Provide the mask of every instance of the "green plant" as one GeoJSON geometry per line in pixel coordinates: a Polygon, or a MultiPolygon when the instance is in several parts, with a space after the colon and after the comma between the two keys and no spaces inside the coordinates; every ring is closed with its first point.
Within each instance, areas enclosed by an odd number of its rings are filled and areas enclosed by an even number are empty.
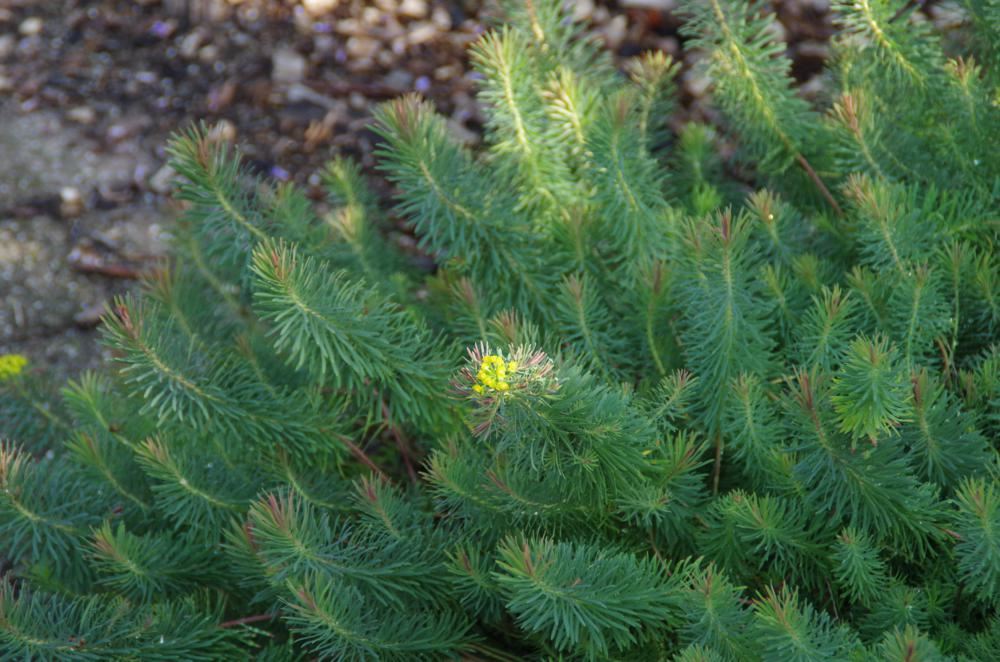
{"type": "Polygon", "coordinates": [[[423,274],[386,240],[382,209],[351,162],[336,160],[323,174],[332,207],[317,212],[300,191],[251,177],[232,150],[201,129],[180,135],[169,148],[188,209],[176,227],[176,263],[108,311],[103,330],[117,370],[80,376],[55,399],[33,373],[3,372],[4,443],[0,449],[0,548],[10,570],[0,590],[0,655],[6,659],[481,659],[868,660],[995,659],[1000,646],[1000,490],[996,490],[1000,407],[1000,262],[995,258],[1000,180],[996,2],[970,2],[966,41],[982,55],[950,58],[929,28],[900,19],[886,0],[834,3],[840,26],[826,104],[814,108],[797,96],[766,11],[734,0],[685,1],[688,31],[715,83],[715,97],[753,181],[730,177],[713,149],[715,128],[691,123],[675,141],[665,129],[677,66],[660,53],[641,57],[624,74],[550,1],[513,3],[506,26],[484,36],[472,51],[488,113],[486,152],[475,155],[451,138],[445,121],[415,96],[389,102],[378,111],[382,169],[398,191],[396,210],[439,266],[423,274]]]}

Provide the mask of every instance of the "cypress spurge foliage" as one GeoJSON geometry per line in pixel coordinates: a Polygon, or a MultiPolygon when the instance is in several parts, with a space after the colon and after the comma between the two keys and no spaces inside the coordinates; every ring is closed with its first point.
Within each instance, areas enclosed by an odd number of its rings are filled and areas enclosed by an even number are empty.
{"type": "Polygon", "coordinates": [[[379,166],[396,191],[391,201],[373,196],[358,165],[336,158],[321,174],[327,201],[254,177],[233,148],[202,127],[182,133],[168,146],[186,210],[175,227],[175,260],[134,295],[113,301],[102,326],[112,365],[57,388],[20,356],[0,359],[0,659],[247,660],[994,660],[1000,658],[1000,491],[997,486],[1000,427],[1000,264],[997,259],[1000,119],[996,2],[966,2],[969,21],[945,38],[889,0],[835,1],[834,55],[817,105],[797,94],[767,5],[736,0],[683,1],[684,30],[712,81],[713,121],[670,131],[678,65],[663,54],[646,54],[620,67],[580,30],[559,0],[508,1],[505,21],[472,46],[486,120],[483,149],[463,146],[430,104],[413,95],[388,102],[376,112],[379,166]],[[430,276],[384,230],[395,214],[437,264],[430,276]],[[721,135],[736,145],[739,179],[717,145],[721,135]]]}
{"type": "Polygon", "coordinates": [[[860,336],[847,347],[841,369],[835,378],[832,404],[840,419],[839,429],[855,438],[864,437],[873,440],[894,430],[909,409],[910,390],[895,353],[884,338],[870,339],[860,336]]]}

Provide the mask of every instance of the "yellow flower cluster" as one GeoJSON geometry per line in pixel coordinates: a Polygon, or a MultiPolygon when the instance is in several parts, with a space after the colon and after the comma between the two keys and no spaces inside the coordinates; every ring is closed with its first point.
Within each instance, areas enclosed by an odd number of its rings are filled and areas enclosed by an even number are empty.
{"type": "Polygon", "coordinates": [[[21,373],[24,367],[28,364],[28,360],[25,356],[18,354],[6,354],[0,356],[0,382],[11,378],[21,373]]]}
{"type": "Polygon", "coordinates": [[[503,392],[510,390],[510,384],[507,376],[517,371],[519,364],[515,361],[505,362],[501,356],[495,355],[485,355],[482,360],[479,370],[476,376],[477,382],[472,388],[477,393],[483,394],[486,389],[503,392]]]}

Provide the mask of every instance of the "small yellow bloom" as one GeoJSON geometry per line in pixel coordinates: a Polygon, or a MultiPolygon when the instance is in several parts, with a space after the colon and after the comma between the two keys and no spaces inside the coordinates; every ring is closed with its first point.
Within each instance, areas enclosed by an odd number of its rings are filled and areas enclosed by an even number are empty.
{"type": "Polygon", "coordinates": [[[25,356],[18,354],[6,354],[0,356],[0,381],[11,378],[21,373],[24,367],[28,364],[28,360],[25,356]]]}
{"type": "Polygon", "coordinates": [[[476,376],[477,383],[472,388],[477,393],[482,394],[487,390],[505,392],[510,390],[510,385],[507,380],[509,372],[513,372],[517,366],[516,362],[506,362],[500,355],[485,355],[481,360],[476,376]]]}

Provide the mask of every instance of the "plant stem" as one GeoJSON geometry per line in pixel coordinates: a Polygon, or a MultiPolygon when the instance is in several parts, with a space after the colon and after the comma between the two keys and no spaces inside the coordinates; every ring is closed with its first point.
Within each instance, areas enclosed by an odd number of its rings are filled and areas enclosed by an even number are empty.
{"type": "Polygon", "coordinates": [[[389,430],[393,437],[399,450],[408,474],[411,481],[414,485],[418,484],[419,480],[411,460],[409,442],[399,429],[392,422],[389,408],[385,400],[380,398],[382,413],[389,430]]]}
{"type": "Polygon", "coordinates": [[[723,449],[723,440],[720,432],[716,437],[715,448],[715,456],[712,477],[712,494],[714,495],[718,494],[718,489],[721,470],[721,464],[723,449]]]}
{"type": "Polygon", "coordinates": [[[337,433],[332,433],[336,438],[344,444],[359,461],[376,473],[388,479],[389,475],[375,463],[371,459],[368,455],[347,436],[337,433]]]}
{"type": "Polygon", "coordinates": [[[219,624],[218,627],[223,629],[245,624],[273,620],[276,616],[276,614],[259,614],[223,622],[219,624]]]}
{"type": "Polygon", "coordinates": [[[820,191],[823,196],[834,210],[837,216],[843,216],[843,211],[832,195],[828,188],[809,163],[800,153],[796,153],[796,160],[820,191]]]}

